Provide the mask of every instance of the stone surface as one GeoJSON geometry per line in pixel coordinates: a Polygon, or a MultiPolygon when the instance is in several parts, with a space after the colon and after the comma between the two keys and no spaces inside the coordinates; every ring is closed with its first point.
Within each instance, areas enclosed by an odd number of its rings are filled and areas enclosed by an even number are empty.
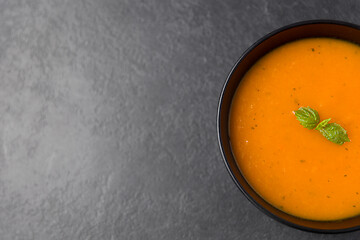
{"type": "Polygon", "coordinates": [[[269,218],[252,206],[234,185],[225,168],[218,149],[216,131],[216,111],[219,94],[226,76],[241,53],[261,36],[281,26],[301,20],[328,18],[360,23],[360,3],[356,1],[301,1],[247,0],[241,1],[171,0],[167,1],[95,0],[5,0],[0,2],[0,224],[0,235],[3,240],[30,239],[84,239],[88,240],[107,239],[208,239],[360,239],[360,231],[338,235],[313,234],[287,227],[269,218]]]}

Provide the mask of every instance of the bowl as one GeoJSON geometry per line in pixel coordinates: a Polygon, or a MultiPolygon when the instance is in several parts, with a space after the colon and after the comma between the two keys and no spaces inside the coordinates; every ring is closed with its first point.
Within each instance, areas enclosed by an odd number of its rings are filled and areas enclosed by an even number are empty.
{"type": "Polygon", "coordinates": [[[267,202],[253,190],[244,177],[236,163],[235,158],[232,152],[229,136],[229,115],[231,103],[237,87],[245,74],[257,60],[272,50],[282,45],[295,40],[312,37],[327,37],[340,39],[349,41],[360,45],[360,26],[345,22],[330,20],[312,20],[292,24],[278,29],[265,36],[259,40],[248,49],[243,54],[232,69],[226,80],[221,93],[218,108],[217,124],[218,140],[223,159],[226,167],[230,175],[237,186],[248,199],[252,203],[263,212],[274,219],[289,226],[308,231],[323,233],[338,233],[352,231],[360,229],[360,216],[336,221],[316,221],[304,219],[288,214],[276,208],[267,202]]]}

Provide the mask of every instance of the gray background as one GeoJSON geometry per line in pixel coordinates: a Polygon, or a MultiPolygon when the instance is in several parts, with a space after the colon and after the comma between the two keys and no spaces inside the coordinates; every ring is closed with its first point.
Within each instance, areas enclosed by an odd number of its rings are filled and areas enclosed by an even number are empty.
{"type": "Polygon", "coordinates": [[[337,235],[324,235],[305,232],[282,225],[266,216],[249,203],[236,187],[225,169],[218,149],[216,131],[216,111],[218,99],[224,81],[232,66],[244,50],[263,35],[281,26],[302,20],[328,18],[360,23],[360,1],[273,1],[267,0],[227,1],[173,0],[169,1],[99,0],[8,0],[0,3],[0,239],[111,239],[312,239],[360,239],[360,232],[337,235]]]}

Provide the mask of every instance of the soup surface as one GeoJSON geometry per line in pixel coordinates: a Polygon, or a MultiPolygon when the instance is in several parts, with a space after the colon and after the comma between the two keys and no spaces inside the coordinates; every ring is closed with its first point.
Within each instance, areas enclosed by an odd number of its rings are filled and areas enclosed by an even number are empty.
{"type": "Polygon", "coordinates": [[[351,217],[360,214],[360,47],[350,42],[328,38],[308,38],[288,43],[272,51],[259,60],[245,75],[237,90],[232,103],[230,115],[230,133],[231,145],[238,165],[248,182],[256,192],[272,205],[285,212],[302,218],[316,220],[337,220],[351,217]],[[340,145],[330,142],[317,131],[304,128],[295,117],[293,111],[308,106],[317,110],[321,120],[332,118],[331,122],[336,122],[346,129],[351,141],[340,145]]]}

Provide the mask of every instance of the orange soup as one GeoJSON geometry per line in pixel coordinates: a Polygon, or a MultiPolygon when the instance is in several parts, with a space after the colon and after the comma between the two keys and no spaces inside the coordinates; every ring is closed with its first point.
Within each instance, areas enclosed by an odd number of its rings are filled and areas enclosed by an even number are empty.
{"type": "Polygon", "coordinates": [[[230,114],[230,127],[229,132],[232,149],[238,165],[247,181],[260,196],[275,207],[292,215],[307,219],[324,221],[345,219],[360,214],[360,108],[358,104],[360,100],[360,47],[350,42],[328,38],[308,38],[286,44],[272,51],[263,57],[246,73],[237,90],[232,103],[230,114]],[[304,128],[295,117],[293,111],[308,106],[317,110],[322,120],[332,118],[331,122],[336,122],[346,129],[351,141],[340,145],[330,142],[317,131],[304,128]]]}

